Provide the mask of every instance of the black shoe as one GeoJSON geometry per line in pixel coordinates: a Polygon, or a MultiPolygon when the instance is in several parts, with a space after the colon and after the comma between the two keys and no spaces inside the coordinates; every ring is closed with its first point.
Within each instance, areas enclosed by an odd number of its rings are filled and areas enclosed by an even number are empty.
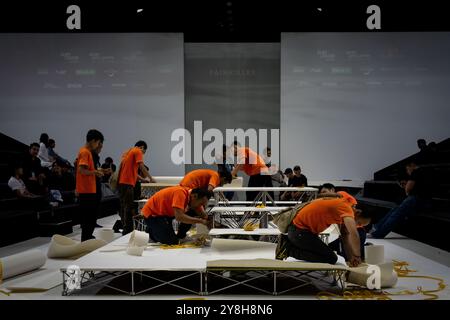
{"type": "Polygon", "coordinates": [[[122,221],[120,220],[116,220],[115,224],[114,224],[113,228],[112,228],[115,233],[119,233],[121,232],[120,229],[123,229],[122,221]]]}
{"type": "Polygon", "coordinates": [[[286,235],[282,234],[278,236],[278,241],[276,249],[276,254],[275,258],[279,260],[283,260],[287,258],[288,256],[287,248],[288,244],[288,240],[286,235]]]}

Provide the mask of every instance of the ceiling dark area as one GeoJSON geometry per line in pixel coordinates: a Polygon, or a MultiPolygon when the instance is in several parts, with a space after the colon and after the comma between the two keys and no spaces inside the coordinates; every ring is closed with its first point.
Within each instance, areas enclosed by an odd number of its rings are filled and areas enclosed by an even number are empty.
{"type": "Polygon", "coordinates": [[[11,2],[0,7],[0,32],[71,32],[66,27],[67,7],[72,4],[77,4],[81,9],[81,31],[75,32],[184,32],[185,42],[264,42],[279,41],[281,32],[362,31],[369,31],[366,26],[367,7],[372,4],[380,5],[381,11],[382,31],[429,31],[450,30],[450,20],[437,1],[415,6],[412,1],[335,1],[331,2],[315,1],[266,1],[242,0],[176,1],[172,0],[164,1],[109,1],[95,0],[69,1],[62,0],[54,3],[41,1],[27,2],[11,2]]]}

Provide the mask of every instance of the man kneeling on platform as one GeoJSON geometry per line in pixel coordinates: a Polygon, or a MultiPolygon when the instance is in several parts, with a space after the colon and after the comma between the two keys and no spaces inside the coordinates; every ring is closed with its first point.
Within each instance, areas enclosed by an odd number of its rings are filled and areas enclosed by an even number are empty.
{"type": "Polygon", "coordinates": [[[370,219],[360,210],[344,197],[342,198],[330,198],[316,199],[299,210],[288,229],[287,241],[285,243],[287,255],[296,259],[312,262],[335,264],[338,262],[338,256],[332,249],[319,238],[319,234],[333,224],[338,224],[340,227],[341,238],[347,260],[352,267],[357,266],[362,262],[360,237],[356,226],[364,226],[370,223],[370,219]]]}
{"type": "Polygon", "coordinates": [[[185,238],[187,233],[193,224],[201,224],[208,225],[208,216],[204,209],[207,204],[211,194],[207,189],[195,189],[191,190],[181,186],[175,186],[163,189],[152,196],[146,203],[141,212],[145,218],[146,228],[146,232],[150,234],[150,238],[154,241],[170,245],[179,244],[181,239],[185,238]],[[180,223],[176,235],[172,224],[174,219],[180,223]]]}

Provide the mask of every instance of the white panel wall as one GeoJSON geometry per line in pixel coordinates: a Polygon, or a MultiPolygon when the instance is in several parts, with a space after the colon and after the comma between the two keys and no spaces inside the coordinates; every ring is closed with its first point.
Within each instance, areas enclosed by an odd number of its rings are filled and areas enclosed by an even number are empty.
{"type": "Polygon", "coordinates": [[[150,148],[144,158],[154,175],[184,175],[184,166],[175,166],[170,160],[172,130],[184,127],[184,91],[183,38],[181,34],[6,34],[0,35],[0,109],[0,131],[25,143],[37,141],[41,132],[46,132],[57,141],[57,152],[70,160],[74,159],[80,146],[84,143],[87,130],[94,127],[104,133],[105,141],[101,157],[112,156],[115,162],[119,162],[121,153],[140,139],[146,140],[150,148]]]}
{"type": "Polygon", "coordinates": [[[450,33],[378,33],[282,33],[281,52],[281,148],[282,166],[301,165],[305,174],[312,180],[339,180],[343,179],[364,180],[372,177],[374,172],[417,151],[416,140],[420,138],[438,142],[450,136],[450,33]]]}

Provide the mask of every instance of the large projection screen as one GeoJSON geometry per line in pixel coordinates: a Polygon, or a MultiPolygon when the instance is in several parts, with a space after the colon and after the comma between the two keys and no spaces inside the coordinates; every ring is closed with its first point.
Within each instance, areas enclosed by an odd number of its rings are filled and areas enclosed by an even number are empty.
{"type": "Polygon", "coordinates": [[[438,142],[450,136],[450,33],[439,32],[433,33],[282,33],[281,46],[281,162],[284,167],[300,163],[305,174],[313,180],[339,180],[346,179],[363,181],[371,178],[374,172],[418,151],[415,142],[419,138],[438,142]]]}
{"type": "Polygon", "coordinates": [[[28,144],[39,139],[40,133],[45,132],[55,139],[57,152],[71,161],[76,157],[78,149],[84,143],[87,130],[94,127],[104,133],[105,141],[101,159],[111,155],[117,164],[123,151],[142,138],[150,147],[144,158],[153,175],[184,175],[184,166],[176,166],[170,161],[171,149],[171,133],[175,129],[184,127],[184,89],[183,34],[134,33],[118,34],[0,34],[0,92],[1,132],[28,144]]]}

